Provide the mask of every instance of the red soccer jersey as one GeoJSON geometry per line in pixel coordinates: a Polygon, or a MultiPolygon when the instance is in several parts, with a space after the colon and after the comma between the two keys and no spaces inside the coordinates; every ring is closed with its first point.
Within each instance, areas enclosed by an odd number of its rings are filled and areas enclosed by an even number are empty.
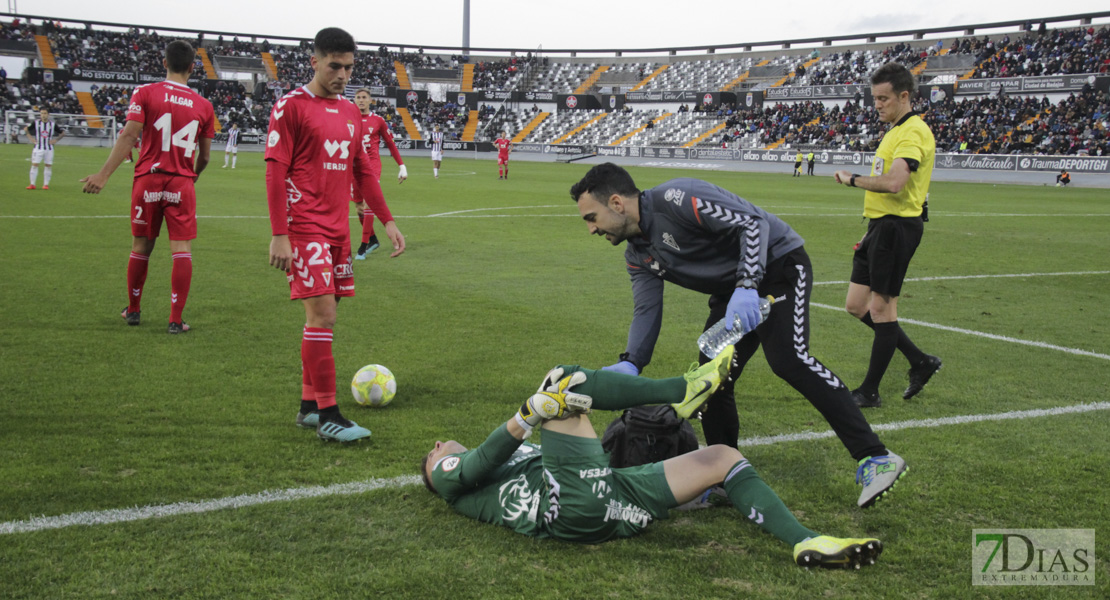
{"type": "Polygon", "coordinates": [[[349,219],[348,208],[356,160],[367,160],[362,142],[364,134],[362,117],[355,105],[343,98],[326,99],[315,96],[304,86],[285,95],[275,104],[271,115],[265,158],[288,166],[287,186],[288,232],[289,236],[306,236],[321,237],[333,244],[346,244],[349,239],[349,219]]]}
{"type": "Polygon", "coordinates": [[[395,162],[399,165],[403,164],[400,154],[394,142],[386,122],[383,118],[372,113],[361,117],[365,131],[363,139],[364,148],[373,164],[380,170],[381,160],[379,152],[380,142],[384,140],[389,148],[395,162]]]}
{"type": "Polygon", "coordinates": [[[196,178],[195,163],[198,136],[206,138],[214,138],[214,113],[212,104],[187,86],[167,80],[138,87],[133,93],[127,115],[127,120],[143,123],[140,154],[135,170],[136,177],[155,172],[167,173],[196,178]]]}
{"type": "Polygon", "coordinates": [[[512,142],[510,140],[502,138],[498,138],[493,144],[498,148],[498,158],[508,158],[510,147],[512,142]]]}

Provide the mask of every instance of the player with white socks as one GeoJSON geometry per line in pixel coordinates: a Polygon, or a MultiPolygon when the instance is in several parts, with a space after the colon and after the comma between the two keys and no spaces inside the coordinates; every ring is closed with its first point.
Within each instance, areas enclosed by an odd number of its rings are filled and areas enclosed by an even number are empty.
{"type": "Polygon", "coordinates": [[[432,132],[429,137],[429,145],[431,152],[431,156],[433,163],[433,172],[436,179],[439,177],[439,169],[441,164],[443,153],[443,148],[444,134],[440,129],[440,125],[435,125],[432,132]]]}
{"type": "Polygon", "coordinates": [[[42,189],[49,190],[49,185],[51,180],[54,151],[54,145],[65,135],[65,131],[57,127],[55,122],[49,119],[49,111],[44,107],[40,112],[40,119],[27,126],[24,131],[34,146],[32,151],[31,166],[29,174],[30,183],[26,189],[31,190],[36,189],[36,184],[40,164],[44,164],[42,189]],[[32,135],[30,131],[33,126],[34,134],[32,135]]]}
{"type": "Polygon", "coordinates": [[[233,123],[228,131],[228,137],[225,149],[224,164],[222,168],[228,168],[229,156],[231,160],[231,168],[235,170],[237,158],[237,149],[240,131],[237,123],[233,123]]]}

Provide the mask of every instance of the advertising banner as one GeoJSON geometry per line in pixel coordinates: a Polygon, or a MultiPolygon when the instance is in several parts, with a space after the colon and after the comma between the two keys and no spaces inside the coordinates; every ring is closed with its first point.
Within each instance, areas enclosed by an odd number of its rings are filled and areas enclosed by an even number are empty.
{"type": "Polygon", "coordinates": [[[600,97],[600,101],[602,108],[608,112],[620,111],[625,106],[625,96],[622,94],[602,94],[600,97]]]}
{"type": "MultiPolygon", "coordinates": [[[[137,80],[136,73],[132,71],[119,71],[99,70],[84,68],[76,68],[72,70],[72,79],[120,83],[135,83],[137,80]]],[[[166,78],[163,73],[162,79],[166,78]]]]}
{"type": "Polygon", "coordinates": [[[922,85],[918,86],[918,91],[921,97],[931,104],[938,104],[942,103],[947,99],[954,98],[956,92],[954,84],[939,84],[935,85],[922,85]]]}
{"type": "Polygon", "coordinates": [[[740,150],[723,148],[696,148],[686,150],[690,159],[708,159],[737,161],[741,160],[740,155],[740,150]]]}
{"type": "Polygon", "coordinates": [[[860,166],[864,165],[864,155],[867,153],[859,152],[835,151],[824,150],[820,151],[815,151],[815,161],[824,165],[847,166],[860,166]]]}
{"type": "Polygon", "coordinates": [[[559,94],[557,104],[558,110],[583,110],[588,109],[597,110],[602,108],[600,101],[597,97],[589,94],[573,94],[569,95],[559,94]]]}
{"type": "Polygon", "coordinates": [[[762,108],[764,101],[764,95],[762,91],[750,91],[742,94],[738,94],[737,108],[750,110],[762,108]]]}
{"type": "Polygon", "coordinates": [[[688,157],[688,150],[684,148],[670,148],[648,147],[642,147],[640,150],[640,156],[646,158],[668,158],[666,159],[679,158],[684,159],[688,157]]]}
{"type": "Polygon", "coordinates": [[[395,99],[398,107],[406,107],[410,104],[426,101],[427,99],[427,90],[407,90],[397,89],[396,92],[395,99]]]}
{"type": "Polygon", "coordinates": [[[479,102],[479,94],[472,92],[449,92],[445,95],[447,100],[456,104],[461,107],[466,107],[471,110],[477,110],[479,102]]]}
{"type": "Polygon", "coordinates": [[[599,156],[605,156],[628,157],[630,148],[626,146],[598,146],[596,151],[599,156]]]}
{"type": "Polygon", "coordinates": [[[867,86],[858,84],[846,84],[842,85],[796,86],[775,87],[764,90],[767,100],[795,100],[818,99],[855,99],[858,95],[861,99],[867,86]]]}
{"type": "Polygon", "coordinates": [[[514,92],[514,99],[516,99],[515,94],[521,94],[521,100],[529,102],[551,102],[556,101],[557,94],[554,92],[529,91],[527,92],[514,92]]]}
{"type": "Polygon", "coordinates": [[[959,154],[936,154],[934,161],[934,167],[940,169],[980,170],[987,171],[1015,171],[1017,161],[1014,155],[959,154]]]}
{"type": "Polygon", "coordinates": [[[545,144],[533,143],[522,143],[514,143],[511,150],[514,152],[537,153],[544,153],[545,144]]]}
{"type": "Polygon", "coordinates": [[[565,155],[570,154],[586,154],[594,152],[594,147],[582,145],[545,145],[543,152],[547,154],[565,155]]]}
{"type": "Polygon", "coordinates": [[[1088,173],[1110,173],[1110,157],[1056,156],[1018,156],[1017,161],[1017,171],[1055,171],[1066,170],[1071,172],[1088,173]]]}

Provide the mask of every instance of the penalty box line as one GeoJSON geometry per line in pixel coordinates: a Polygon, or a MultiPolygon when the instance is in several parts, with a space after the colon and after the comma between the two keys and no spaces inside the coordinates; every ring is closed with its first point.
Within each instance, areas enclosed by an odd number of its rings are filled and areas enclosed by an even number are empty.
{"type": "MultiPolygon", "coordinates": [[[[421,484],[421,478],[415,474],[384,479],[373,479],[365,481],[262,492],[210,500],[182,502],[165,505],[81,512],[52,517],[37,517],[25,520],[0,523],[0,534],[26,533],[79,525],[92,526],[201,513],[273,503],[331,496],[359,494],[381,489],[396,489],[421,484]]],[[[894,431],[923,428],[932,428],[992,421],[1020,420],[1052,416],[1110,410],[1110,402],[1096,402],[1054,408],[902,421],[871,426],[876,431],[894,431]]],[[[765,446],[791,442],[819,440],[836,436],[832,430],[817,432],[807,432],[747,438],[739,441],[738,447],[765,446]]]]}

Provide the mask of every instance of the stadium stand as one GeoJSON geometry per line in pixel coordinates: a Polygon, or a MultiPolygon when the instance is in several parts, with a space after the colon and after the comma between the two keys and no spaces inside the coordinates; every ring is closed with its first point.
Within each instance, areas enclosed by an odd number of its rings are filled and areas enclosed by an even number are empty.
{"type": "MultiPolygon", "coordinates": [[[[1013,32],[929,40],[859,43],[806,48],[632,59],[555,59],[537,54],[475,57],[395,50],[386,47],[360,52],[349,95],[360,85],[379,89],[427,89],[435,99],[398,107],[393,99],[377,99],[374,111],[386,118],[396,137],[420,139],[438,123],[452,140],[490,141],[506,130],[519,142],[597,145],[874,149],[883,128],[873,110],[862,105],[861,94],[836,100],[780,99],[753,109],[727,104],[704,107],[683,96],[683,102],[636,102],[619,111],[552,110],[553,94],[732,91],[740,95],[778,88],[866,84],[870,72],[888,60],[909,65],[922,84],[950,84],[969,80],[1073,74],[1106,74],[1110,68],[1110,30],[1105,26],[1044,27],[1013,32]],[[525,108],[516,100],[482,103],[474,109],[439,100],[451,89],[472,93],[547,92],[547,104],[525,108]]],[[[281,40],[277,43],[231,35],[206,38],[203,32],[168,34],[145,28],[13,18],[0,24],[0,38],[37,52],[40,65],[55,59],[58,68],[161,74],[161,54],[166,40],[181,36],[202,48],[194,74],[202,93],[212,101],[221,123],[238,122],[246,132],[264,133],[274,99],[311,79],[309,41],[281,40]],[[217,79],[226,72],[249,73],[257,85],[217,79]]],[[[951,96],[933,104],[918,101],[918,108],[933,127],[941,151],[970,152],[1106,154],[1110,96],[1089,87],[1068,94],[951,96]]],[[[132,85],[85,83],[78,96],[71,83],[32,83],[22,78],[0,89],[0,109],[28,111],[43,105],[55,112],[124,116],[132,85]]]]}

